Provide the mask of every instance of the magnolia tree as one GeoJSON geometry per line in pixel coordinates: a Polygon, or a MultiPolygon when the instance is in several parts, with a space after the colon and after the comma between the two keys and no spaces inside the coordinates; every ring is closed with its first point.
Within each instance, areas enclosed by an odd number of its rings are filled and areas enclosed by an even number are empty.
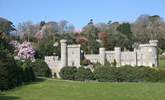
{"type": "Polygon", "coordinates": [[[14,57],[16,58],[14,59],[22,60],[31,59],[29,60],[34,60],[35,51],[32,46],[31,43],[26,41],[21,44],[17,41],[14,40],[10,42],[10,46],[11,45],[15,48],[14,52],[16,52],[14,53],[18,55],[14,57]]]}
{"type": "Polygon", "coordinates": [[[34,58],[35,52],[35,51],[30,42],[24,41],[26,42],[24,42],[18,46],[18,52],[17,57],[22,60],[26,60],[27,59],[32,60],[36,59],[34,58]]]}

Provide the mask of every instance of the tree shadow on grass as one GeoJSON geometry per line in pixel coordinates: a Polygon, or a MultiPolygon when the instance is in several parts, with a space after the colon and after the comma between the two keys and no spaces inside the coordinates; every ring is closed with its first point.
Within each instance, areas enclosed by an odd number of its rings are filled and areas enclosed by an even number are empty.
{"type": "MultiPolygon", "coordinates": [[[[14,88],[8,90],[4,90],[4,91],[9,91],[15,89],[15,88],[22,88],[23,86],[26,86],[26,85],[31,85],[31,84],[38,84],[47,80],[47,78],[44,78],[44,77],[37,77],[34,82],[25,82],[20,85],[14,88]]],[[[5,97],[1,95],[4,95],[3,92],[0,90],[0,100],[10,100],[10,99],[3,99],[2,97],[5,97]]],[[[12,99],[11,99],[12,100],[12,99]]]]}
{"type": "MultiPolygon", "coordinates": [[[[35,81],[33,82],[27,82],[17,87],[17,88],[21,88],[26,85],[37,84],[43,82],[47,80],[47,78],[41,77],[37,77],[35,81]]],[[[1,91],[0,92],[0,100],[21,100],[21,98],[16,96],[9,96],[5,95],[5,93],[1,91]]],[[[11,88],[11,90],[12,90],[12,89],[11,88]]],[[[9,91],[10,91],[10,90],[9,89],[9,91]]]]}
{"type": "Polygon", "coordinates": [[[21,98],[16,96],[10,96],[0,95],[0,100],[21,100],[21,98]]]}
{"type": "Polygon", "coordinates": [[[42,77],[37,77],[34,82],[26,82],[22,85],[24,85],[37,84],[43,82],[47,80],[46,78],[42,77]]]}
{"type": "Polygon", "coordinates": [[[35,82],[42,82],[46,80],[46,78],[41,77],[37,77],[39,78],[36,78],[35,82]]]}

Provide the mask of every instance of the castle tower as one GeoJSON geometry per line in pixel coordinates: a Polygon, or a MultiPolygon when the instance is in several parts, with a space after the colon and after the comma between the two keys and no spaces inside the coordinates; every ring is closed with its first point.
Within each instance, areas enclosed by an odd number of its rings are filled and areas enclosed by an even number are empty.
{"type": "Polygon", "coordinates": [[[64,40],[60,40],[61,46],[61,67],[63,67],[67,66],[67,44],[66,43],[67,41],[63,39],[64,40]]]}
{"type": "Polygon", "coordinates": [[[72,45],[68,45],[67,48],[67,56],[68,54],[67,62],[68,66],[71,66],[80,67],[80,45],[76,44],[72,45]]]}
{"type": "Polygon", "coordinates": [[[151,40],[150,39],[149,44],[141,44],[140,47],[140,65],[154,67],[154,66],[158,66],[158,58],[157,43],[159,41],[155,40],[151,40]]]}
{"type": "Polygon", "coordinates": [[[150,45],[151,51],[151,55],[152,59],[151,57],[152,64],[152,67],[160,65],[158,63],[158,52],[157,48],[158,44],[158,40],[150,40],[149,42],[151,46],[150,45]]]}
{"type": "Polygon", "coordinates": [[[115,47],[115,51],[114,49],[115,53],[115,58],[117,65],[115,66],[120,67],[121,65],[121,48],[119,47],[115,47]]]}
{"type": "Polygon", "coordinates": [[[105,63],[105,48],[99,48],[100,61],[100,64],[104,65],[105,63]]]}

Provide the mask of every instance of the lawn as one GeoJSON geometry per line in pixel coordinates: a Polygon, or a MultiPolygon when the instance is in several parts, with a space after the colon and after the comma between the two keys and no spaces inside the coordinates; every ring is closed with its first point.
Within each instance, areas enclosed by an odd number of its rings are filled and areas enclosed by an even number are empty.
{"type": "Polygon", "coordinates": [[[52,79],[45,79],[44,81],[40,82],[35,82],[31,84],[22,86],[6,92],[1,92],[0,96],[0,100],[165,100],[165,84],[163,83],[108,83],[88,82],[81,82],[67,81],[52,79]]]}
{"type": "Polygon", "coordinates": [[[159,68],[164,68],[165,70],[165,60],[164,59],[160,59],[162,60],[159,60],[159,68]]]}
{"type": "MultiPolygon", "coordinates": [[[[21,86],[6,92],[0,92],[0,100],[165,100],[165,83],[108,83],[88,82],[84,82],[68,81],[53,79],[49,79],[41,78],[40,81],[21,86]]],[[[165,60],[160,60],[159,63],[160,64],[159,68],[165,68],[165,60]]]]}

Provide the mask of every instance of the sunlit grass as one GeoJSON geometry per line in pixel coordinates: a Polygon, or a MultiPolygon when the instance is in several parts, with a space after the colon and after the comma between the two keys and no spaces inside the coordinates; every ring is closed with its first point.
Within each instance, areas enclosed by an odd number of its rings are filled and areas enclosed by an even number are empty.
{"type": "Polygon", "coordinates": [[[163,83],[107,83],[89,82],[85,82],[67,81],[51,79],[46,79],[45,81],[32,83],[32,84],[22,86],[6,92],[1,93],[0,100],[164,100],[165,96],[165,84],[163,83]]]}

